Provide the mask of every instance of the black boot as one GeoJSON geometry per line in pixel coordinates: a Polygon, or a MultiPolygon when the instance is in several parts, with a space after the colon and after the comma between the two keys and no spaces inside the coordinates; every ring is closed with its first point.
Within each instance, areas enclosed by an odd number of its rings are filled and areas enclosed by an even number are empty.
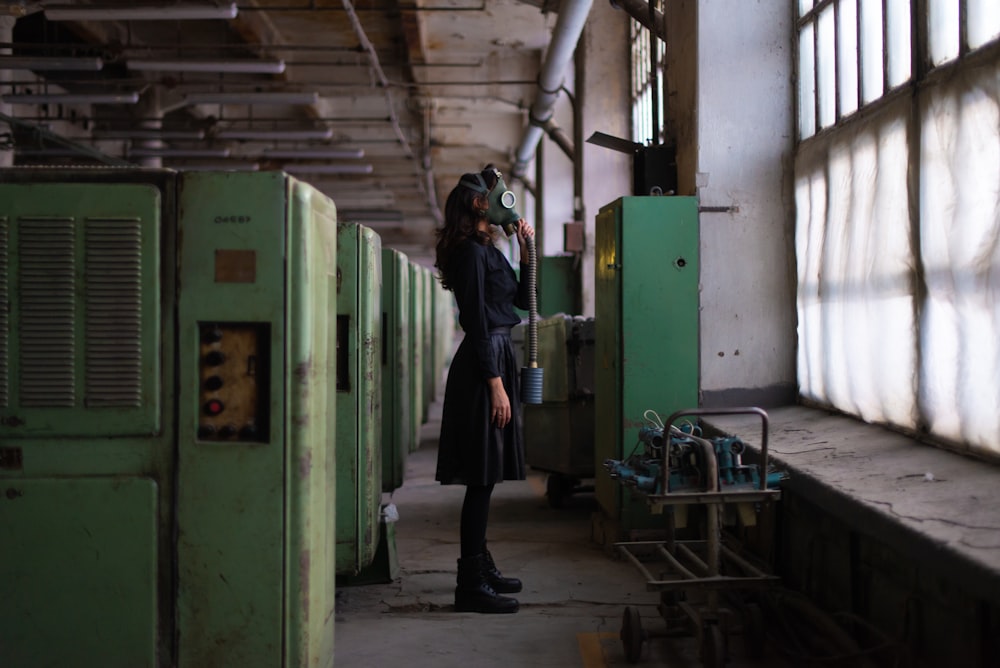
{"type": "Polygon", "coordinates": [[[483,549],[483,570],[487,583],[498,593],[516,593],[522,591],[522,583],[519,579],[515,578],[504,577],[496,566],[490,553],[484,542],[483,549]]]}
{"type": "Polygon", "coordinates": [[[458,559],[458,566],[457,586],[455,592],[455,610],[459,612],[502,613],[513,613],[518,611],[519,605],[517,600],[509,597],[499,596],[487,581],[484,571],[484,555],[475,556],[458,559]]]}

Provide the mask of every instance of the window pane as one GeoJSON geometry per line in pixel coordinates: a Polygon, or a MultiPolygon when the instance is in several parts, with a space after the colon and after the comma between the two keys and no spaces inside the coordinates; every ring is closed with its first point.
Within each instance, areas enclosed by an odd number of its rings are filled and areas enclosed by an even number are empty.
{"type": "Polygon", "coordinates": [[[802,29],[799,38],[799,129],[800,138],[805,138],[814,134],[816,130],[815,113],[815,71],[814,48],[814,32],[813,25],[809,24],[802,29]]]}
{"type": "Polygon", "coordinates": [[[954,0],[928,0],[928,26],[930,46],[930,56],[933,64],[938,65],[957,57],[959,50],[959,3],[954,0]]]}
{"type": "Polygon", "coordinates": [[[907,81],[911,75],[911,37],[910,0],[887,0],[886,7],[888,70],[888,86],[893,88],[907,81]]]}
{"type": "Polygon", "coordinates": [[[837,50],[839,73],[839,87],[840,111],[842,117],[850,114],[858,109],[858,81],[857,24],[857,0],[841,0],[838,19],[839,41],[837,50]]]}
{"type": "Polygon", "coordinates": [[[835,69],[835,55],[834,45],[835,41],[834,12],[832,4],[821,12],[818,21],[818,36],[816,60],[817,64],[817,78],[819,114],[819,127],[828,127],[834,124],[836,120],[836,111],[835,102],[836,92],[835,69]]]}
{"type": "Polygon", "coordinates": [[[883,63],[882,0],[860,0],[861,14],[861,44],[860,55],[862,66],[862,103],[869,103],[881,97],[883,93],[883,63]]]}
{"type": "Polygon", "coordinates": [[[812,9],[814,4],[814,0],[799,0],[799,16],[802,16],[812,9]]]}
{"type": "Polygon", "coordinates": [[[967,0],[968,16],[968,31],[969,47],[973,49],[981,46],[1000,35],[1000,4],[995,0],[967,0]]]}

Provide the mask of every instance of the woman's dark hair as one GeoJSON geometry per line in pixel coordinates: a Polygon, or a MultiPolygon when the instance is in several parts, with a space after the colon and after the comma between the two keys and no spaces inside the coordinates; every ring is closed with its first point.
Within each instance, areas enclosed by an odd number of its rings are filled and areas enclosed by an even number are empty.
{"type": "Polygon", "coordinates": [[[471,238],[484,245],[495,242],[495,234],[491,227],[490,232],[483,232],[478,229],[479,221],[485,217],[486,210],[477,208],[474,201],[477,195],[483,195],[483,202],[490,191],[498,181],[492,164],[487,166],[479,173],[467,173],[462,176],[447,198],[444,211],[444,226],[436,231],[436,257],[435,266],[439,271],[439,279],[443,287],[449,290],[453,289],[448,272],[448,264],[454,250],[464,241],[471,238]],[[485,184],[486,192],[480,192],[485,184]]]}

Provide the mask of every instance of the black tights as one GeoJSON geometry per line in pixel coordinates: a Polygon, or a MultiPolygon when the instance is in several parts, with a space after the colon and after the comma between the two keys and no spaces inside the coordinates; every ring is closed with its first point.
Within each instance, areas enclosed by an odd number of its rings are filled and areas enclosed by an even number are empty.
{"type": "Polygon", "coordinates": [[[486,540],[486,531],[488,519],[490,499],[494,486],[490,485],[471,485],[467,486],[461,513],[460,531],[461,551],[461,557],[465,558],[481,554],[486,540]]]}

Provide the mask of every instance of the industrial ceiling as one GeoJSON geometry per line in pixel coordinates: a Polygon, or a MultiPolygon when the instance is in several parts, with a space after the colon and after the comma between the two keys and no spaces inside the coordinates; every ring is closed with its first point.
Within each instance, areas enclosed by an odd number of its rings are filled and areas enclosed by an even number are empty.
{"type": "Polygon", "coordinates": [[[557,0],[240,0],[235,3],[209,0],[144,4],[121,0],[97,3],[0,2],[0,17],[16,18],[0,52],[0,110],[12,128],[14,165],[119,162],[180,168],[283,169],[317,186],[336,201],[341,217],[373,226],[385,243],[428,265],[443,202],[461,174],[492,162],[507,172],[516,161],[558,16],[557,0]]]}

